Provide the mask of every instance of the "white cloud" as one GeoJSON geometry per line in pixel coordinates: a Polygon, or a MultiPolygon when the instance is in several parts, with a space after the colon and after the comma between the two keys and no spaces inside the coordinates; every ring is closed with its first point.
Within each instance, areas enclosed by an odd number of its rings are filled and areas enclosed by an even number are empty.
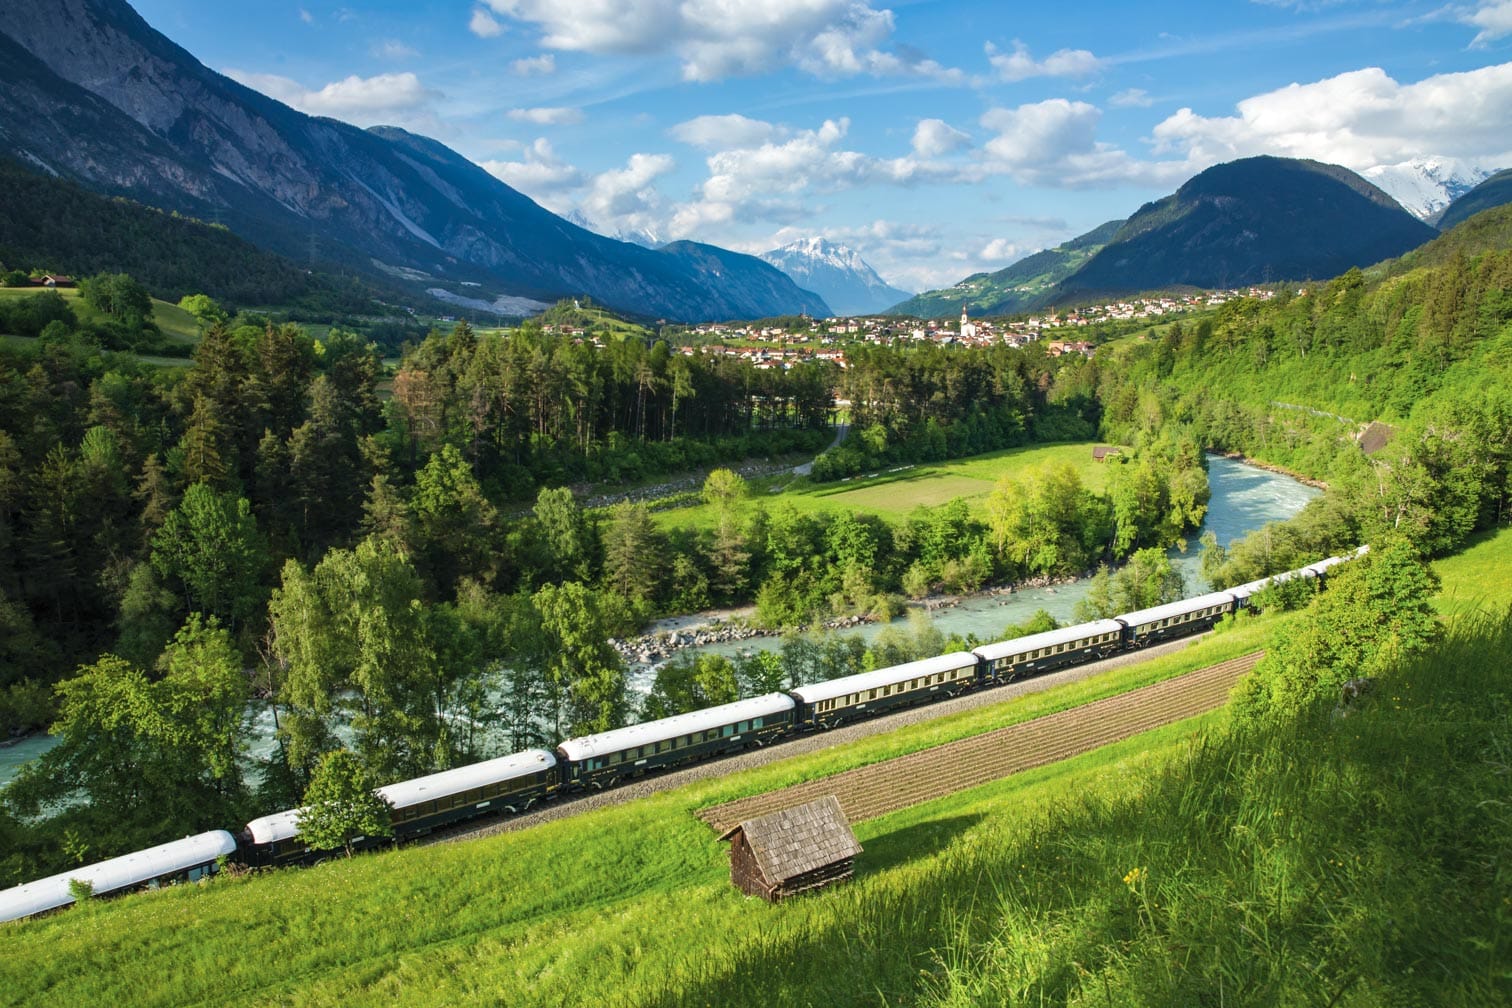
{"type": "Polygon", "coordinates": [[[669,131],[673,137],[691,146],[709,150],[740,149],[758,146],[777,137],[780,131],[772,124],[737,114],[705,115],[678,124],[669,131]]]}
{"type": "Polygon", "coordinates": [[[313,23],[314,18],[310,11],[301,7],[298,13],[302,23],[309,24],[313,23]]]}
{"type": "Polygon", "coordinates": [[[513,73],[522,76],[549,75],[556,71],[555,58],[551,53],[532,58],[524,58],[513,61],[510,66],[513,73]]]}
{"type": "Polygon", "coordinates": [[[673,171],[676,162],[668,155],[636,153],[629,158],[624,168],[604,172],[592,178],[581,204],[582,214],[606,232],[626,234],[658,234],[663,230],[666,207],[664,199],[654,186],[657,179],[673,171]]]}
{"type": "Polygon", "coordinates": [[[493,12],[537,27],[547,48],[603,54],[674,54],[681,62],[684,79],[705,82],[731,76],[767,72],[780,65],[792,65],[819,76],[916,74],[937,77],[956,77],[960,74],[921,57],[906,57],[880,50],[896,28],[891,11],[873,9],[870,0],[767,0],[755,3],[738,0],[559,0],[485,0],[493,12]]]}
{"type": "Polygon", "coordinates": [[[289,78],[276,75],[250,73],[228,68],[226,74],[241,83],[308,114],[336,118],[363,126],[409,118],[440,97],[439,93],[423,86],[418,77],[412,72],[385,74],[363,79],[354,75],[312,91],[289,78]]]}
{"type": "Polygon", "coordinates": [[[1116,93],[1109,98],[1109,105],[1116,108],[1150,107],[1154,102],[1144,89],[1130,88],[1116,93]]]}
{"type": "Polygon", "coordinates": [[[1180,180],[1191,174],[1182,163],[1143,163],[1117,147],[1097,140],[1096,133],[1102,112],[1088,103],[1057,98],[1007,109],[994,107],[982,116],[980,124],[998,134],[985,144],[988,159],[984,167],[990,172],[1005,173],[1021,184],[1063,188],[1081,188],[1126,184],[1161,185],[1180,180]]]}
{"type": "Polygon", "coordinates": [[[539,107],[537,108],[520,108],[509,110],[507,115],[512,120],[540,125],[573,125],[583,122],[584,116],[580,109],[567,107],[539,107]]]}
{"type": "Polygon", "coordinates": [[[924,119],[917,123],[912,141],[912,147],[915,153],[923,158],[935,158],[970,146],[971,140],[969,135],[952,127],[940,119],[924,119]]]}
{"type": "Polygon", "coordinates": [[[558,157],[546,139],[540,138],[525,149],[523,159],[517,162],[497,161],[484,161],[480,165],[492,175],[557,212],[564,212],[566,207],[561,201],[562,194],[581,187],[585,180],[581,171],[558,157]]]}
{"type": "Polygon", "coordinates": [[[1478,9],[1463,15],[1462,19],[1465,23],[1478,27],[1480,31],[1471,42],[1471,48],[1485,47],[1491,42],[1512,34],[1512,0],[1483,0],[1478,9]]]}
{"type": "Polygon", "coordinates": [[[1512,149],[1512,62],[1465,72],[1437,75],[1413,84],[1400,84],[1379,68],[1366,68],[1307,84],[1295,84],[1238,102],[1236,116],[1204,117],[1185,107],[1158,124],[1153,131],[1157,152],[1179,152],[1197,168],[1258,153],[1315,159],[1359,169],[1431,155],[1459,157],[1486,163],[1507,163],[1512,149]]]}
{"type": "Polygon", "coordinates": [[[1009,239],[1001,238],[993,238],[978,254],[979,258],[986,261],[1009,262],[1022,258],[1031,250],[1009,239]]]}
{"type": "Polygon", "coordinates": [[[1034,60],[1027,46],[1016,39],[1013,43],[1013,52],[1001,53],[990,42],[985,47],[991,64],[1001,79],[1014,82],[1036,77],[1085,77],[1097,72],[1106,62],[1087,50],[1060,49],[1043,60],[1034,60]]]}
{"type": "Polygon", "coordinates": [[[415,58],[419,55],[418,51],[400,40],[394,39],[387,39],[375,43],[372,48],[372,52],[375,57],[388,60],[402,60],[415,58]]]}
{"type": "Polygon", "coordinates": [[[480,38],[494,38],[504,33],[504,26],[497,21],[488,11],[481,8],[475,8],[472,12],[468,27],[469,31],[480,38]]]}

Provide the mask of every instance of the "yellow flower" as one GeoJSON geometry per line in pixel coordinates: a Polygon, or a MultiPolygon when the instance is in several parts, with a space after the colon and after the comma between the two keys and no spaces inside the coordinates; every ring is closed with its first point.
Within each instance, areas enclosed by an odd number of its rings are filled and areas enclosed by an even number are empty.
{"type": "Polygon", "coordinates": [[[1123,883],[1133,891],[1146,875],[1146,870],[1142,867],[1135,867],[1128,872],[1123,878],[1123,883]]]}

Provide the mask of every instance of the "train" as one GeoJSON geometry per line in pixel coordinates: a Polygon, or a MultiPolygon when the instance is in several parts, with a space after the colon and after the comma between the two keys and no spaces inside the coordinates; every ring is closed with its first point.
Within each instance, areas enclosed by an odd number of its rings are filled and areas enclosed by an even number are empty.
{"type": "MultiPolygon", "coordinates": [[[[377,791],[391,805],[393,837],[354,837],[355,849],[408,840],[460,821],[489,815],[522,813],[540,803],[575,792],[607,788],[645,774],[783,741],[800,733],[827,730],[905,706],[926,703],[1097,660],[1205,631],[1227,615],[1253,607],[1257,596],[1270,587],[1301,579],[1323,586],[1331,569],[1368,551],[1365,545],[1358,550],[1222,591],[1097,620],[821,682],[564,741],[551,750],[536,748],[384,786],[377,791]]],[[[0,891],[0,922],[47,912],[74,902],[76,883],[84,882],[95,896],[205,877],[226,860],[255,868],[307,863],[323,855],[303,842],[299,833],[300,808],[255,818],[239,831],[214,830],[0,891]]]]}

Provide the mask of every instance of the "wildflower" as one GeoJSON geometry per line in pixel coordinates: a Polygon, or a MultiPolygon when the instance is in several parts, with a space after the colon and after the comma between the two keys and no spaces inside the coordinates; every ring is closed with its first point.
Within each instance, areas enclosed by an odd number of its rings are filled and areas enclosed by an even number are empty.
{"type": "Polygon", "coordinates": [[[1143,880],[1147,873],[1143,867],[1135,867],[1128,872],[1123,878],[1123,882],[1132,892],[1136,891],[1138,884],[1143,880]]]}

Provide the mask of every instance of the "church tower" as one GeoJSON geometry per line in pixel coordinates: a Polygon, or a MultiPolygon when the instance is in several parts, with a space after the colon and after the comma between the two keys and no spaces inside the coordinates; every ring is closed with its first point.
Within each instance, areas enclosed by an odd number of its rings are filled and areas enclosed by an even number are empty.
{"type": "Polygon", "coordinates": [[[959,333],[959,338],[963,341],[975,339],[977,334],[976,327],[969,319],[967,306],[963,303],[960,322],[959,333]]]}

